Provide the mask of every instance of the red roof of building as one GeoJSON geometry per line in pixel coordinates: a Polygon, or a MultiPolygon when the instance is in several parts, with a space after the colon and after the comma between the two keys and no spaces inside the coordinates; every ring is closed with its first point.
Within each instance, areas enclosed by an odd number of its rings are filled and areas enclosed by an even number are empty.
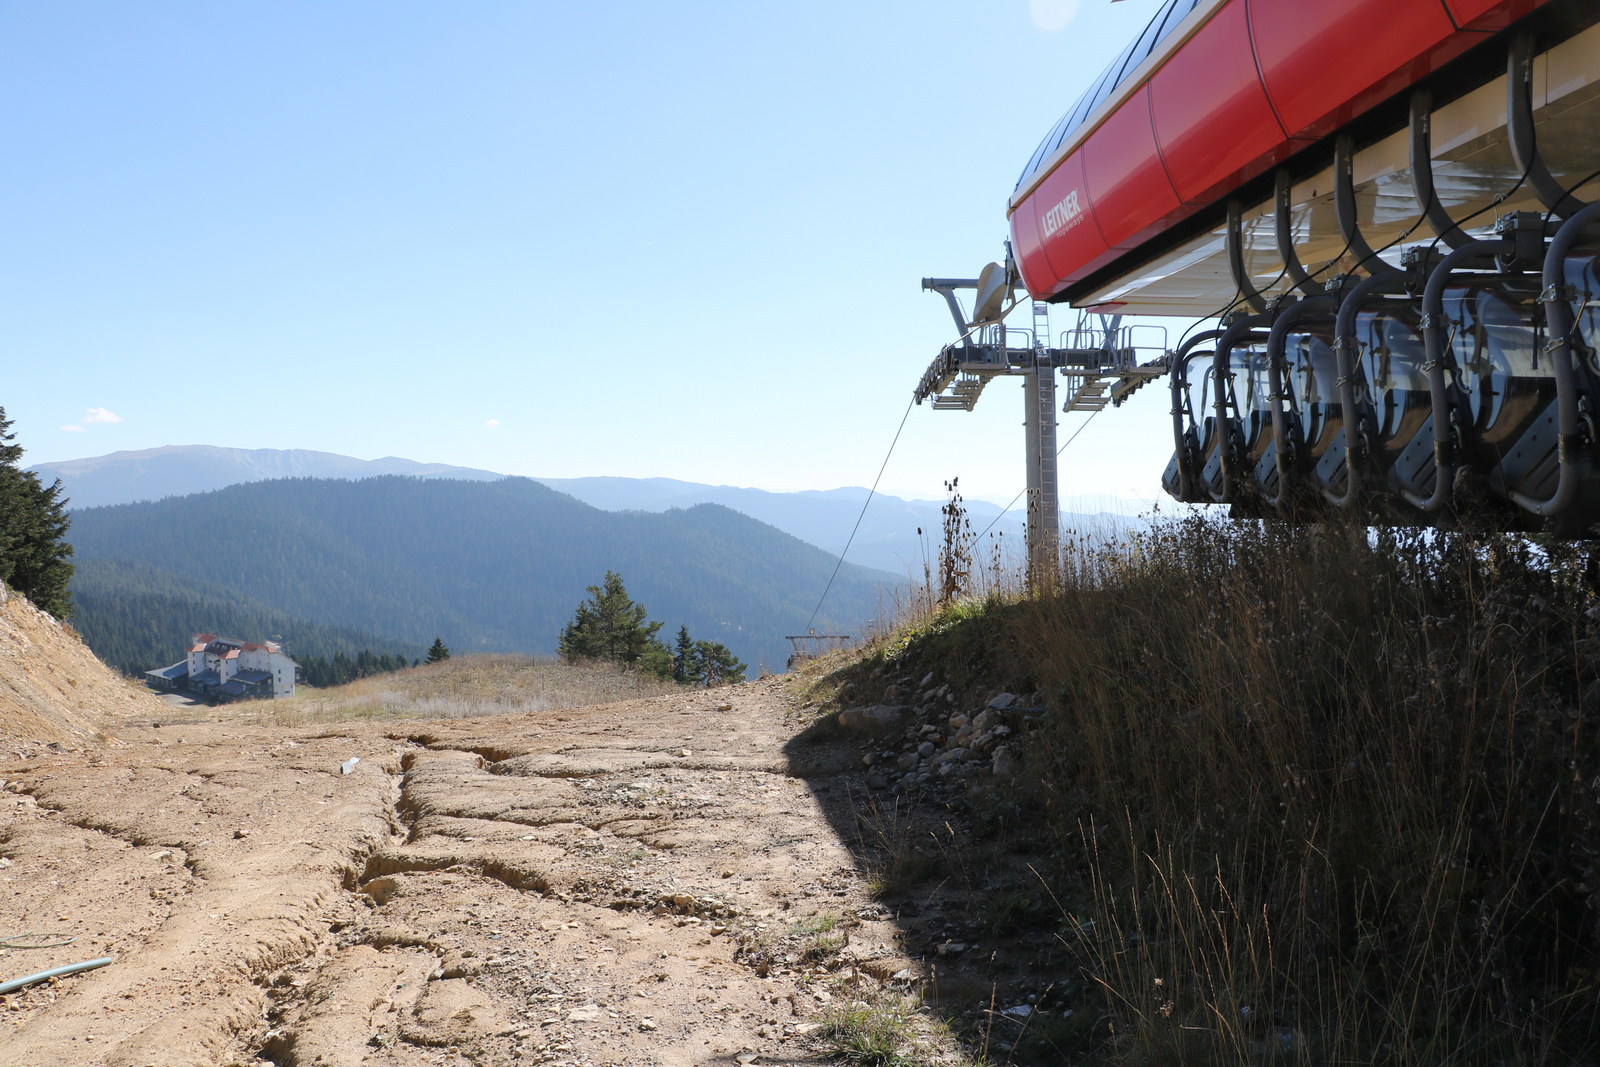
{"type": "Polygon", "coordinates": [[[250,651],[277,651],[269,644],[265,645],[252,643],[230,638],[219,638],[215,633],[199,633],[192,636],[196,646],[191,651],[197,650],[207,644],[218,641],[250,651]]]}

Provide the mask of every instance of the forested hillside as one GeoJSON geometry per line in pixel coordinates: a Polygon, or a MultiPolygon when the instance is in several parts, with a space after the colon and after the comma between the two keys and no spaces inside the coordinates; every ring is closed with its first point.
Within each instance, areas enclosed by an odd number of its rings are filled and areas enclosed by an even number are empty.
{"type": "MultiPolygon", "coordinates": [[[[233,486],[213,493],[75,512],[71,538],[81,560],[132,560],[191,581],[208,581],[294,618],[426,646],[437,634],[455,651],[554,652],[558,632],[592,585],[610,569],[624,576],[630,593],[671,631],[684,624],[697,636],[721,642],[753,667],[782,668],[790,649],[783,636],[803,629],[836,561],[832,556],[780,531],[717,505],[651,514],[604,512],[528,479],[476,482],[383,477],[359,481],[292,479],[233,486]]],[[[816,624],[818,629],[841,627],[853,631],[877,613],[879,596],[895,583],[894,576],[845,565],[816,624]]],[[[79,599],[81,614],[92,614],[87,599],[79,599]]]]}
{"type": "Polygon", "coordinates": [[[354,658],[364,650],[412,659],[423,656],[422,645],[380,637],[345,627],[324,625],[300,619],[230,589],[125,560],[82,559],[76,569],[70,588],[78,611],[73,624],[103,662],[132,675],[182,659],[194,632],[213,632],[252,641],[278,640],[289,655],[303,661],[342,654],[354,658]]]}
{"type": "MultiPolygon", "coordinates": [[[[940,528],[944,500],[906,500],[878,491],[864,515],[861,511],[870,491],[862,487],[780,492],[661,478],[591,477],[572,478],[535,477],[536,481],[605,511],[663,511],[709,503],[725,506],[836,554],[842,548],[859,518],[860,524],[850,545],[849,562],[886,571],[900,579],[921,574],[924,556],[937,556],[937,546],[916,533],[940,528]]],[[[206,492],[244,483],[290,477],[358,479],[389,475],[493,481],[505,476],[487,471],[390,457],[370,461],[325,452],[184,445],[42,463],[30,466],[47,484],[59,477],[69,507],[75,510],[206,492]]],[[[1002,548],[1022,552],[1025,507],[1014,506],[1004,515],[995,503],[969,498],[965,505],[974,530],[999,535],[1002,548]]],[[[1145,522],[1106,512],[1067,512],[1060,516],[1065,530],[1108,535],[1145,522]]],[[[979,548],[986,559],[995,546],[996,536],[989,536],[979,548]]],[[[1091,502],[1064,500],[1063,505],[1083,506],[1091,502]]]]}

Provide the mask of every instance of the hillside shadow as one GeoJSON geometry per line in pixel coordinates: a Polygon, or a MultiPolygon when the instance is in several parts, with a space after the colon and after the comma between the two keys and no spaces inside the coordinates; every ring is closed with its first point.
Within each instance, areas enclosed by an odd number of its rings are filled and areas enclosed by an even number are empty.
{"type": "Polygon", "coordinates": [[[880,760],[904,745],[903,728],[873,736],[845,733],[830,714],[801,731],[783,746],[791,774],[805,782],[840,840],[850,851],[874,901],[873,916],[894,923],[896,944],[890,954],[851,963],[873,979],[879,999],[918,998],[924,1011],[956,1035],[969,1055],[981,1063],[1056,1064],[1087,1051],[1098,1012],[1085,1010],[1067,944],[1057,934],[1064,915],[1037,872],[1040,842],[1007,827],[1005,790],[988,775],[976,774],[945,784],[906,788],[863,763],[868,753],[880,760]]]}

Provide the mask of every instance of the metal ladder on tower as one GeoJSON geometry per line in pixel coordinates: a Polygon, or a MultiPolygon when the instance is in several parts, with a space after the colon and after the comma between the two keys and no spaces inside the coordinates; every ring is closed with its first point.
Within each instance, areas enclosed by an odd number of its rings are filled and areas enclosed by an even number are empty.
{"type": "Polygon", "coordinates": [[[1035,581],[1043,579],[1056,568],[1059,539],[1059,492],[1057,459],[1056,370],[1051,355],[1047,304],[1034,302],[1034,356],[1035,366],[1030,404],[1034,406],[1032,444],[1037,451],[1033,461],[1037,472],[1036,492],[1029,501],[1030,557],[1030,574],[1035,581]]]}

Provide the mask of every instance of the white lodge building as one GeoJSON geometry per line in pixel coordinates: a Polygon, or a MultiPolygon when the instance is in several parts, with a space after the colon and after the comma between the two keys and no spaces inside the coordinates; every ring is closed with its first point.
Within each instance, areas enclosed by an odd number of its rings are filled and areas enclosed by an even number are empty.
{"type": "Polygon", "coordinates": [[[196,634],[185,659],[166,668],[146,672],[147,683],[153,688],[168,690],[188,690],[224,700],[285,697],[295,693],[297,664],[274,643],[255,644],[212,634],[196,634]]]}

